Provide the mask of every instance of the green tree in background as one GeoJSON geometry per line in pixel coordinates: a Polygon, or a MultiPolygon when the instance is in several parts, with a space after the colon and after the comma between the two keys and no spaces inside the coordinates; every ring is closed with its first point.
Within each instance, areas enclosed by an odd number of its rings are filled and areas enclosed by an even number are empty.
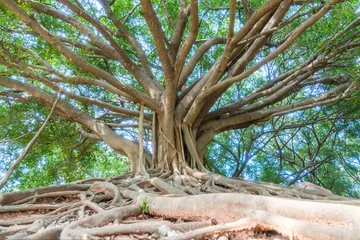
{"type": "Polygon", "coordinates": [[[255,125],[246,129],[229,131],[219,135],[214,138],[207,152],[208,167],[214,171],[228,176],[239,177],[259,181],[271,182],[291,185],[299,181],[309,181],[324,187],[338,194],[359,198],[358,192],[359,184],[359,155],[357,149],[359,145],[358,117],[357,108],[351,103],[339,108],[339,105],[332,106],[333,110],[329,115],[329,109],[325,108],[312,109],[300,113],[274,118],[260,126],[255,125]]]}

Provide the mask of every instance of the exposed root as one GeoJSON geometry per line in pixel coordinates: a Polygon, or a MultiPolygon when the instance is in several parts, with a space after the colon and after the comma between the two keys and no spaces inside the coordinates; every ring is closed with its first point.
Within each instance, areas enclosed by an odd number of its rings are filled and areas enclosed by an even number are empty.
{"type": "Polygon", "coordinates": [[[130,173],[110,178],[99,178],[80,181],[66,185],[43,188],[20,192],[0,194],[0,239],[96,239],[100,238],[121,239],[133,238],[146,239],[231,239],[238,234],[261,233],[271,233],[280,239],[358,239],[360,235],[360,201],[338,196],[315,187],[302,189],[267,183],[250,182],[239,179],[232,179],[209,173],[203,173],[184,168],[183,175],[155,169],[149,171],[149,178],[137,177],[130,173]]]}
{"type": "Polygon", "coordinates": [[[11,205],[17,205],[25,203],[33,203],[42,198],[53,197],[60,197],[58,196],[66,197],[70,197],[75,196],[73,197],[77,198],[77,195],[81,193],[80,191],[64,191],[60,192],[54,192],[43,194],[30,196],[26,198],[22,199],[18,201],[12,202],[11,205]]]}
{"type": "Polygon", "coordinates": [[[142,212],[138,206],[129,206],[127,207],[122,207],[111,209],[112,210],[103,211],[95,215],[90,216],[84,219],[79,220],[71,223],[71,224],[64,228],[61,234],[60,239],[73,239],[84,232],[86,231],[81,229],[81,227],[97,227],[103,224],[118,218],[125,218],[125,217],[138,215],[142,212]]]}
{"type": "Polygon", "coordinates": [[[341,225],[351,227],[360,228],[360,208],[347,205],[341,206],[334,204],[294,200],[271,197],[247,195],[248,194],[224,193],[212,194],[163,199],[162,197],[147,197],[151,214],[177,218],[181,216],[195,216],[203,218],[209,217],[224,221],[235,219],[241,217],[246,217],[245,209],[265,210],[270,213],[277,214],[281,216],[307,221],[320,222],[331,222],[335,225],[341,225]]]}
{"type": "Polygon", "coordinates": [[[81,191],[85,191],[89,189],[90,185],[84,184],[68,184],[64,185],[54,186],[39,188],[31,190],[21,191],[17,192],[5,193],[0,194],[0,205],[4,205],[18,200],[23,200],[24,198],[31,197],[41,194],[49,193],[53,192],[57,192],[76,191],[74,190],[81,191]]]}
{"type": "Polygon", "coordinates": [[[162,180],[158,178],[152,178],[151,180],[151,184],[155,187],[162,192],[167,193],[169,193],[181,195],[187,195],[186,193],[180,190],[179,189],[168,184],[162,180]]]}
{"type": "Polygon", "coordinates": [[[121,196],[119,189],[113,184],[109,182],[94,182],[91,187],[90,189],[94,194],[103,193],[113,198],[112,204],[121,202],[122,199],[121,196]]]}
{"type": "Polygon", "coordinates": [[[246,213],[247,217],[234,222],[210,226],[192,231],[183,233],[169,239],[175,240],[196,239],[204,239],[204,238],[214,234],[231,231],[237,232],[247,230],[276,231],[283,236],[292,239],[316,239],[320,240],[335,239],[356,239],[359,235],[360,231],[350,230],[339,227],[329,226],[305,222],[279,216],[262,211],[255,211],[251,210],[246,213]],[[325,231],[327,234],[323,235],[325,231]]]}

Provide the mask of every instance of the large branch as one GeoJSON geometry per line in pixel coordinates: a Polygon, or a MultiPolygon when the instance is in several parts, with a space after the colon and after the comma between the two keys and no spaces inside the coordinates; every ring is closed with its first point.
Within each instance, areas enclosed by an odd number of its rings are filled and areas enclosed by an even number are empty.
{"type": "MultiPolygon", "coordinates": [[[[124,97],[130,102],[136,102],[136,100],[127,94],[123,92],[111,85],[106,82],[91,78],[87,77],[77,76],[79,77],[72,76],[66,77],[56,72],[59,78],[44,76],[37,74],[32,70],[32,66],[26,66],[24,63],[20,64],[16,64],[9,62],[3,61],[5,60],[0,59],[0,63],[5,66],[9,68],[17,71],[16,75],[22,77],[27,78],[41,82],[56,91],[60,90],[55,83],[70,84],[85,84],[89,85],[98,86],[106,90],[119,96],[124,97]]],[[[7,75],[8,77],[16,74],[9,73],[7,75]]],[[[41,70],[45,70],[51,72],[46,67],[41,70]]],[[[0,53],[2,50],[0,47],[0,53]]]]}
{"type": "MultiPolygon", "coordinates": [[[[153,79],[150,76],[146,75],[144,71],[136,66],[136,64],[130,59],[126,53],[119,44],[112,36],[112,35],[102,23],[80,8],[74,4],[67,0],[58,0],[79,16],[83,18],[93,25],[110,43],[113,48],[118,54],[120,56],[119,61],[136,79],[145,89],[149,95],[158,100],[162,92],[161,86],[153,79]]],[[[128,35],[127,39],[133,44],[135,44],[136,50],[142,54],[138,57],[143,60],[145,54],[143,52],[140,46],[128,35]]],[[[146,61],[145,66],[149,72],[150,70],[146,61]]],[[[116,26],[120,27],[120,22],[116,22],[119,24],[116,26]]],[[[114,16],[111,20],[115,20],[114,16]]]]}
{"type": "Polygon", "coordinates": [[[188,78],[192,73],[196,65],[201,59],[208,50],[214,46],[220,44],[225,44],[227,40],[226,38],[220,37],[216,37],[208,40],[201,45],[196,51],[189,61],[182,70],[181,73],[178,83],[178,89],[179,89],[185,84],[188,79],[188,78]]]}
{"type": "Polygon", "coordinates": [[[236,4],[236,0],[230,0],[230,15],[229,20],[228,35],[228,39],[231,39],[233,37],[234,33],[235,16],[236,4]]]}
{"type": "MultiPolygon", "coordinates": [[[[47,6],[47,5],[34,2],[29,2],[29,4],[36,10],[48,14],[69,24],[70,24],[76,28],[82,33],[89,37],[92,42],[98,47],[96,48],[88,46],[90,45],[83,44],[79,42],[68,39],[62,36],[56,37],[64,42],[68,44],[100,54],[100,55],[117,61],[123,64],[137,79],[152,96],[160,95],[160,88],[158,89],[154,84],[155,80],[150,80],[145,76],[138,76],[141,71],[134,71],[133,67],[137,68],[136,67],[123,51],[119,50],[123,55],[119,55],[111,46],[107,45],[104,41],[94,34],[92,30],[84,24],[75,18],[71,16],[66,15],[60,12],[53,8],[47,6]],[[126,58],[128,65],[126,65],[122,57],[126,58]]],[[[89,15],[87,19],[92,19],[89,15]]],[[[74,10],[78,10],[76,6],[74,10]]],[[[28,2],[26,1],[22,0],[24,2],[28,2]]]]}
{"type": "Polygon", "coordinates": [[[114,86],[122,90],[130,95],[136,99],[140,102],[143,102],[152,109],[158,112],[161,112],[161,109],[158,103],[151,98],[144,94],[140,91],[119,81],[110,74],[103,70],[91,64],[83,59],[78,55],[69,50],[61,41],[45,29],[22,10],[15,2],[6,0],[1,0],[2,3],[11,11],[22,21],[37,33],[68,59],[73,62],[81,68],[86,71],[97,77],[105,80],[114,86]]]}
{"type": "MultiPolygon", "coordinates": [[[[211,80],[214,76],[217,71],[219,71],[221,63],[225,58],[221,57],[220,59],[216,61],[208,71],[196,82],[190,86],[191,89],[188,88],[181,96],[181,100],[176,109],[177,113],[177,118],[181,119],[188,113],[191,106],[196,97],[200,94],[200,92],[211,80]]],[[[271,15],[269,14],[272,12],[268,12],[265,16],[256,15],[255,17],[261,17],[258,21],[251,29],[243,40],[244,41],[239,42],[240,46],[236,46],[232,53],[227,57],[230,59],[225,59],[227,61],[233,60],[235,58],[239,58],[244,52],[244,48],[250,39],[255,40],[258,33],[265,25],[269,20],[271,15]]],[[[205,53],[209,47],[206,42],[203,49],[201,46],[184,70],[184,74],[192,74],[187,71],[192,71],[196,64],[197,58],[201,57],[200,55],[205,53]]],[[[186,81],[186,75],[180,77],[183,78],[179,81],[186,81]]],[[[228,44],[225,50],[230,49],[228,44]]],[[[265,12],[267,11],[262,10],[261,13],[265,12]]],[[[229,64],[225,66],[226,69],[229,65],[229,64]]]]}
{"type": "MultiPolygon", "coordinates": [[[[43,65],[38,67],[37,69],[41,69],[42,71],[46,71],[50,74],[54,74],[60,78],[47,77],[45,78],[52,82],[57,82],[77,84],[87,84],[101,87],[108,91],[118,95],[126,98],[130,101],[135,101],[134,98],[108,83],[107,82],[88,77],[80,76],[65,76],[58,71],[58,70],[51,66],[51,64],[45,60],[38,54],[32,50],[21,46],[20,50],[27,52],[43,65]]],[[[5,51],[7,55],[12,55],[11,59],[18,63],[21,62],[25,67],[25,72],[27,72],[28,68],[32,68],[29,63],[26,68],[26,63],[2,47],[0,47],[0,50],[5,51]]],[[[0,60],[1,63],[10,67],[9,64],[4,62],[0,60]]],[[[18,47],[13,46],[15,50],[18,47]]]]}
{"type": "Polygon", "coordinates": [[[316,84],[333,84],[337,85],[347,81],[349,77],[334,77],[310,78],[315,72],[325,68],[330,60],[337,56],[360,46],[360,43],[355,43],[344,45],[336,49],[324,56],[315,56],[298,67],[299,70],[290,70],[272,81],[253,91],[253,92],[237,102],[231,104],[208,114],[205,119],[209,119],[218,117],[222,114],[233,112],[240,109],[244,106],[249,104],[263,97],[267,97],[267,100],[262,100],[243,110],[248,111],[252,108],[258,108],[261,106],[266,106],[269,102],[274,103],[276,98],[278,98],[281,94],[285,94],[284,89],[285,89],[291,93],[295,91],[295,88],[300,88],[316,84]],[[292,90],[289,86],[293,86],[292,90]]]}
{"type": "MultiPolygon", "coordinates": [[[[108,55],[111,59],[120,60],[119,56],[114,49],[105,42],[92,31],[92,29],[71,15],[67,15],[59,11],[54,8],[48,6],[48,5],[37,2],[24,0],[20,0],[20,3],[28,4],[37,12],[46,14],[62,21],[69,24],[75,28],[81,33],[87,36],[96,47],[101,51],[108,55]]],[[[89,46],[83,46],[87,45],[72,39],[68,39],[62,36],[57,37],[62,41],[78,47],[84,49],[91,50],[95,52],[100,53],[99,51],[94,49],[89,46]]],[[[31,34],[39,36],[38,32],[31,32],[31,34]]]]}
{"type": "MultiPolygon", "coordinates": [[[[264,35],[253,42],[249,48],[233,67],[230,73],[229,72],[229,76],[236,75],[240,72],[242,72],[249,63],[251,61],[252,61],[264,45],[268,40],[270,36],[271,35],[264,35]]],[[[276,11],[267,23],[261,32],[262,33],[266,32],[278,26],[278,25],[288,11],[292,2],[291,0],[287,0],[281,3],[276,11]]]]}
{"type": "MultiPolygon", "coordinates": [[[[126,108],[116,106],[97,99],[81,96],[69,91],[68,91],[54,83],[52,78],[47,78],[49,77],[39,75],[35,71],[31,71],[29,67],[27,67],[24,63],[20,62],[21,60],[4,49],[0,48],[0,52],[1,52],[5,55],[10,55],[11,59],[12,60],[18,64],[16,64],[7,62],[3,62],[0,58],[0,63],[8,67],[12,67],[14,69],[18,71],[22,71],[26,74],[21,75],[26,78],[29,77],[42,83],[57,92],[61,92],[68,97],[76,101],[80,102],[84,104],[91,104],[128,116],[139,117],[139,112],[126,108]]],[[[79,80],[90,81],[92,80],[90,79],[80,77],[75,79],[74,79],[73,83],[78,83],[79,80]]],[[[147,117],[147,120],[151,120],[151,117],[147,117]]]]}
{"type": "Polygon", "coordinates": [[[220,89],[226,89],[234,83],[240,81],[245,78],[249,76],[260,68],[280,54],[287,50],[290,45],[304,32],[310,27],[314,24],[327,13],[329,12],[333,5],[340,1],[338,0],[331,0],[325,4],[320,10],[294,30],[286,40],[285,42],[278,47],[275,51],[271,53],[266,57],[258,63],[241,74],[227,79],[215,85],[206,91],[207,92],[203,94],[207,96],[220,89]]]}
{"type": "Polygon", "coordinates": [[[248,33],[252,31],[254,27],[263,16],[270,12],[278,6],[282,2],[279,0],[269,0],[263,4],[251,17],[245,24],[238,33],[235,34],[235,35],[227,45],[222,55],[216,70],[210,79],[207,85],[211,86],[219,80],[223,74],[226,67],[230,60],[230,55],[231,57],[232,52],[236,47],[236,45],[248,35],[248,33]]]}
{"type": "MultiPolygon", "coordinates": [[[[198,119],[197,124],[202,121],[203,117],[205,117],[208,109],[210,109],[215,101],[206,101],[210,96],[215,97],[219,97],[227,89],[234,83],[240,81],[249,76],[280,54],[284,52],[302,33],[315,23],[328,12],[329,12],[333,5],[339,1],[337,0],[329,0],[321,9],[293,31],[283,44],[280,45],[275,51],[271,53],[258,63],[251,67],[247,70],[240,74],[236,76],[228,78],[225,80],[206,89],[200,94],[197,97],[189,111],[186,116],[184,121],[188,123],[188,124],[192,124],[199,115],[199,113],[203,113],[198,119]],[[205,108],[206,112],[201,110],[205,108]]],[[[208,85],[216,82],[210,81],[208,85]]]]}
{"type": "Polygon", "coordinates": [[[157,16],[150,1],[151,0],[141,0],[141,4],[143,9],[143,14],[150,31],[153,37],[155,44],[157,52],[158,52],[164,74],[167,89],[173,85],[174,85],[173,76],[173,70],[172,63],[170,59],[168,54],[168,50],[166,46],[168,42],[164,33],[162,29],[161,25],[157,16]]]}
{"type": "MultiPolygon", "coordinates": [[[[149,66],[149,64],[147,56],[142,48],[140,43],[135,39],[120,21],[114,14],[110,7],[109,3],[105,0],[98,0],[103,6],[104,7],[107,14],[114,24],[118,29],[122,35],[131,45],[136,51],[140,60],[142,66],[145,70],[145,71],[149,77],[151,78],[147,79],[147,84],[151,86],[151,88],[152,88],[160,92],[164,89],[163,88],[155,79],[155,76],[153,75],[149,66]]],[[[139,71],[141,69],[135,69],[135,71],[139,71]]]]}
{"type": "MultiPolygon", "coordinates": [[[[109,127],[105,124],[92,117],[86,113],[76,108],[65,100],[60,99],[56,106],[57,110],[66,116],[68,120],[79,123],[91,130],[110,146],[113,149],[117,152],[128,157],[132,161],[138,159],[138,144],[125,138],[118,135],[109,127]]],[[[0,77],[1,85],[7,87],[16,89],[27,93],[38,99],[42,100],[45,106],[48,107],[52,105],[56,101],[56,96],[43,90],[22,82],[8,78],[0,77]]]]}
{"type": "Polygon", "coordinates": [[[211,121],[202,125],[199,130],[199,135],[197,140],[199,152],[204,152],[207,145],[215,135],[223,131],[231,130],[232,129],[243,128],[255,123],[265,121],[275,116],[280,116],[288,114],[294,112],[328,104],[335,103],[351,95],[356,89],[356,88],[352,82],[347,82],[336,87],[332,89],[328,92],[320,95],[320,96],[311,98],[294,103],[287,104],[282,106],[259,110],[247,113],[243,113],[229,117],[222,118],[217,120],[211,121]]]}
{"type": "Polygon", "coordinates": [[[198,1],[196,0],[191,0],[190,7],[190,14],[191,22],[190,35],[188,36],[180,50],[179,55],[178,53],[177,59],[175,63],[175,70],[174,68],[175,74],[174,74],[176,85],[177,85],[179,79],[182,72],[185,61],[195,41],[198,34],[198,1]]]}
{"type": "Polygon", "coordinates": [[[247,106],[233,111],[230,115],[235,115],[238,113],[249,112],[265,108],[271,105],[279,102],[294,93],[301,89],[300,83],[309,77],[313,72],[309,72],[295,78],[291,78],[290,77],[291,81],[285,81],[271,89],[268,90],[264,93],[260,93],[254,96],[258,97],[262,95],[266,96],[266,98],[260,100],[254,103],[252,103],[254,99],[247,99],[243,102],[239,102],[239,105],[242,106],[247,105],[247,106]]]}
{"type": "Polygon", "coordinates": [[[197,95],[196,99],[189,110],[183,121],[191,125],[194,121],[202,107],[206,98],[208,95],[203,94],[208,91],[207,89],[219,80],[223,74],[231,58],[232,51],[236,48],[236,44],[244,38],[253,28],[256,23],[265,15],[269,12],[273,10],[282,1],[274,0],[269,0],[258,9],[252,16],[238,33],[231,39],[226,46],[224,51],[221,57],[209,72],[208,78],[206,81],[205,86],[200,88],[199,92],[202,88],[203,92],[199,94],[195,92],[191,93],[197,95]]]}
{"type": "Polygon", "coordinates": [[[241,113],[232,117],[216,120],[205,124],[201,127],[201,131],[211,128],[217,131],[222,131],[227,130],[230,128],[236,128],[236,124],[242,124],[248,122],[255,122],[261,119],[267,118],[275,116],[279,116],[297,111],[306,109],[311,108],[316,106],[320,106],[341,100],[348,96],[350,92],[342,93],[350,87],[352,87],[351,82],[346,82],[317,97],[311,98],[294,103],[287,104],[282,106],[259,110],[253,112],[245,113],[241,113]],[[340,93],[343,94],[336,95],[340,93]]]}
{"type": "Polygon", "coordinates": [[[173,57],[175,62],[176,55],[180,47],[180,46],[185,29],[187,21],[188,11],[185,1],[186,0],[180,0],[180,7],[178,15],[177,23],[174,31],[174,35],[170,43],[174,55],[173,57]]]}
{"type": "Polygon", "coordinates": [[[135,102],[137,101],[134,98],[108,83],[103,81],[88,77],[80,76],[64,76],[59,74],[59,78],[46,77],[50,80],[49,81],[62,83],[67,84],[65,83],[72,84],[84,84],[89,85],[98,86],[104,89],[105,90],[125,98],[130,101],[135,102]]]}

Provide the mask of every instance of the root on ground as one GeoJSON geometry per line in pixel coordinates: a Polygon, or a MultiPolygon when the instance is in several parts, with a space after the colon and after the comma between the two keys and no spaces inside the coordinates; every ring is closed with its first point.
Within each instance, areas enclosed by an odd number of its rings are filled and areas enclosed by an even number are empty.
{"type": "Polygon", "coordinates": [[[179,176],[159,169],[149,170],[149,178],[139,177],[129,173],[110,178],[88,179],[60,186],[40,188],[27,191],[0,194],[0,239],[169,239],[281,239],[360,239],[360,201],[334,195],[330,192],[313,189],[287,187],[269,183],[260,183],[222,177],[217,175],[194,172],[179,176]]]}

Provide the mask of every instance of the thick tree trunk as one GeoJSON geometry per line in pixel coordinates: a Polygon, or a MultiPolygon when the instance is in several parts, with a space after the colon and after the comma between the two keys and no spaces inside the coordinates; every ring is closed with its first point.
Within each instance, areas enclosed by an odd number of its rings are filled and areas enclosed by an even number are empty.
{"type": "Polygon", "coordinates": [[[175,120],[172,118],[159,119],[159,131],[157,147],[158,156],[155,163],[153,163],[153,166],[174,171],[181,171],[181,162],[184,162],[184,158],[182,146],[182,138],[180,135],[179,131],[176,126],[175,120]]]}
{"type": "Polygon", "coordinates": [[[180,173],[183,173],[185,168],[189,167],[201,171],[205,170],[202,163],[202,159],[204,155],[205,151],[199,152],[198,149],[196,139],[196,134],[185,124],[180,124],[173,120],[170,124],[168,118],[165,123],[163,120],[159,119],[159,134],[157,137],[158,141],[154,144],[157,146],[157,158],[153,162],[152,167],[158,167],[180,173]],[[169,126],[173,126],[172,130],[169,126]]]}

